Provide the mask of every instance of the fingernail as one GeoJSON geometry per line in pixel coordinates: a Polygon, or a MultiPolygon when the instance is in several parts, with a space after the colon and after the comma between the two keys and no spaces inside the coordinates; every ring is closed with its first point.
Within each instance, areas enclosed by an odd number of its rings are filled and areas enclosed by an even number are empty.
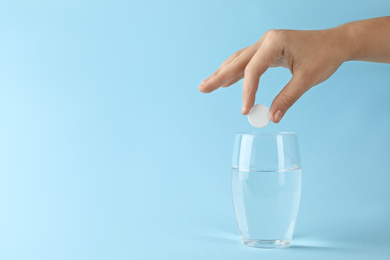
{"type": "Polygon", "coordinates": [[[280,110],[276,110],[278,111],[274,114],[274,118],[276,122],[277,123],[281,121],[279,120],[281,120],[283,116],[283,112],[280,110]]]}

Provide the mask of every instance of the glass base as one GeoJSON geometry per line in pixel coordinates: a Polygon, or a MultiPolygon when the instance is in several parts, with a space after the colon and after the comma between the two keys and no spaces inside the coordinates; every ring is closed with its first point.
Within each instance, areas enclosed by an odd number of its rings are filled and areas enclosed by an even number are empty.
{"type": "Polygon", "coordinates": [[[290,246],[291,240],[265,240],[249,239],[241,238],[242,241],[244,245],[257,248],[282,248],[290,246]]]}

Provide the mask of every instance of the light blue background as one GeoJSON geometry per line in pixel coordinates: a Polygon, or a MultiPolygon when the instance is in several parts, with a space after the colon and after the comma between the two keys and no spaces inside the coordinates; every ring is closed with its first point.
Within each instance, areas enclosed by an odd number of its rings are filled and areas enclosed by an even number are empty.
{"type": "MultiPolygon", "coordinates": [[[[268,30],[274,28],[307,29],[323,29],[356,20],[389,15],[390,2],[385,0],[354,1],[93,1],[1,1],[0,9],[0,259],[40,259],[380,259],[388,259],[390,252],[390,136],[390,65],[358,62],[347,62],[329,80],[306,93],[289,111],[279,125],[270,124],[264,131],[297,131],[300,141],[303,170],[303,188],[301,204],[293,245],[288,249],[264,250],[245,247],[239,240],[232,204],[230,170],[235,132],[255,130],[240,113],[242,83],[207,95],[198,92],[197,85],[234,52],[255,42],[268,30]]],[[[270,105],[274,97],[289,80],[290,74],[286,69],[269,69],[262,78],[256,102],[270,105]]]]}

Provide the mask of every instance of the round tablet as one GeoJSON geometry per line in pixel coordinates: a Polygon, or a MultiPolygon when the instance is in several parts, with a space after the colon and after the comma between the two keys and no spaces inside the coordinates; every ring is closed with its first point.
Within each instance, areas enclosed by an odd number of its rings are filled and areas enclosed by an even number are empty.
{"type": "Polygon", "coordinates": [[[269,123],[270,119],[270,114],[269,110],[266,106],[261,104],[254,105],[248,114],[248,120],[252,126],[259,128],[264,127],[269,123]]]}

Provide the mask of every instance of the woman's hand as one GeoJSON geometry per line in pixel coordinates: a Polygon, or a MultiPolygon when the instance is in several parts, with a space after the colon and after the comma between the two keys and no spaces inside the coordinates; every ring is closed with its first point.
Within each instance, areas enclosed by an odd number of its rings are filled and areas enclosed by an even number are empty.
{"type": "Polygon", "coordinates": [[[220,87],[228,87],[244,77],[243,90],[243,101],[242,114],[246,115],[254,105],[255,101],[255,97],[258,87],[259,79],[264,72],[270,67],[284,67],[289,68],[292,74],[292,78],[274,100],[271,106],[270,112],[272,121],[278,123],[290,107],[308,90],[312,87],[328,79],[337,69],[341,64],[349,58],[347,49],[342,32],[337,28],[325,30],[314,31],[278,30],[270,30],[256,43],[235,53],[221,65],[219,69],[208,78],[203,81],[199,88],[201,92],[208,93],[213,91],[220,87]]]}

